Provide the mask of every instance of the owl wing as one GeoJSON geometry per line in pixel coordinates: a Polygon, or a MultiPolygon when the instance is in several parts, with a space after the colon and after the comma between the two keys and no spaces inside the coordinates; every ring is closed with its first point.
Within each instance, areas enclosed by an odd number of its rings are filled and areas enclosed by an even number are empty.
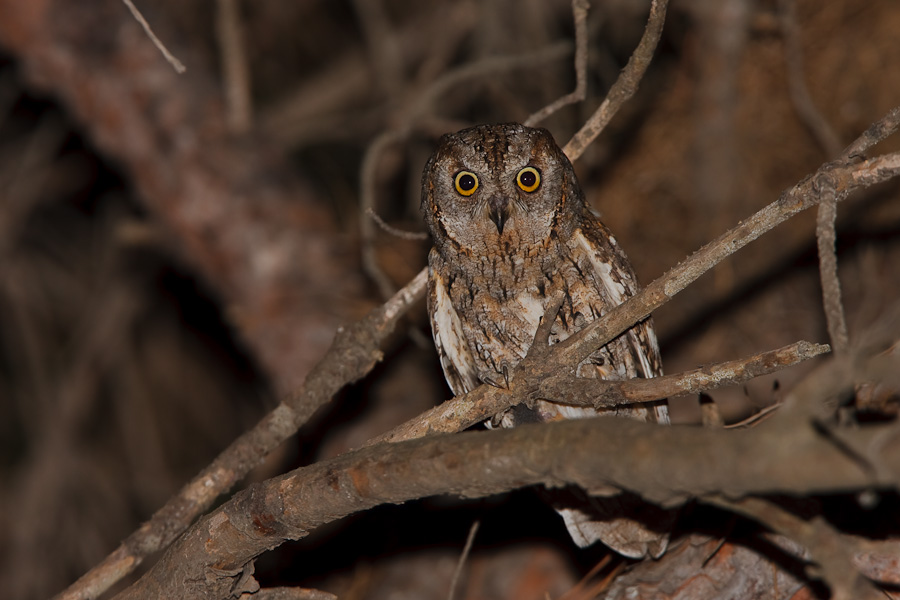
{"type": "MultiPolygon", "coordinates": [[[[626,256],[609,230],[598,219],[588,216],[582,226],[575,234],[576,244],[590,262],[589,276],[600,294],[608,300],[611,306],[617,306],[636,294],[639,289],[636,276],[626,256]]],[[[655,377],[663,374],[660,351],[651,318],[647,318],[625,333],[627,344],[628,356],[621,359],[633,361],[634,376],[646,378],[655,377]]],[[[653,416],[648,418],[662,424],[669,424],[667,405],[660,401],[653,406],[653,416]]]]}
{"type": "MultiPolygon", "coordinates": [[[[480,385],[474,359],[465,338],[460,318],[451,301],[448,282],[440,272],[440,265],[436,263],[436,256],[432,256],[429,261],[429,272],[427,302],[427,309],[430,318],[433,337],[445,377],[454,395],[465,394],[480,385]]],[[[437,252],[432,250],[433,255],[437,252]]]]}
{"type": "MultiPolygon", "coordinates": [[[[573,491],[570,495],[558,494],[554,506],[562,517],[571,536],[578,546],[584,547],[600,541],[625,556],[640,559],[648,555],[658,558],[667,548],[669,530],[674,519],[674,514],[652,506],[629,494],[619,493],[611,496],[585,498],[573,491]]],[[[619,305],[638,292],[638,285],[633,269],[615,239],[601,222],[589,217],[581,229],[575,232],[575,242],[579,255],[586,257],[591,267],[583,272],[592,281],[595,291],[610,307],[619,305]]],[[[648,318],[626,332],[615,350],[611,346],[609,356],[616,363],[596,367],[596,376],[603,378],[621,378],[620,366],[631,376],[648,378],[662,375],[662,364],[657,340],[651,322],[648,318]]],[[[665,424],[669,422],[666,403],[662,401],[650,406],[634,406],[615,411],[617,415],[665,424]]],[[[581,408],[559,406],[560,413],[564,415],[581,408]]]]}

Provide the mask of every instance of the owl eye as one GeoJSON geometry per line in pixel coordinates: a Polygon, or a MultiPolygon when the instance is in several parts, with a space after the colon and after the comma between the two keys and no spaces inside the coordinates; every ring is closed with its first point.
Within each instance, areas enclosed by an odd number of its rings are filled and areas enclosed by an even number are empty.
{"type": "Polygon", "coordinates": [[[540,171],[533,167],[525,167],[519,171],[516,177],[516,182],[521,189],[526,192],[534,192],[540,186],[541,180],[540,171]]]}
{"type": "Polygon", "coordinates": [[[467,171],[461,171],[454,177],[455,188],[458,193],[464,196],[470,196],[476,191],[479,185],[478,178],[474,173],[467,171]]]}

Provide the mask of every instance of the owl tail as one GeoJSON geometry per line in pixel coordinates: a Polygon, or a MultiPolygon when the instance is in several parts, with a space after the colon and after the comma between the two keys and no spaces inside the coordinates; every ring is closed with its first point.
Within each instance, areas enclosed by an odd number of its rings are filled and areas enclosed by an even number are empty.
{"type": "Polygon", "coordinates": [[[599,541],[618,553],[629,558],[640,559],[647,557],[659,558],[666,550],[668,543],[668,534],[675,517],[675,513],[661,509],[642,501],[639,497],[627,494],[623,494],[611,497],[585,497],[576,507],[562,506],[560,502],[554,501],[555,508],[562,517],[573,540],[580,547],[586,547],[599,541]]]}

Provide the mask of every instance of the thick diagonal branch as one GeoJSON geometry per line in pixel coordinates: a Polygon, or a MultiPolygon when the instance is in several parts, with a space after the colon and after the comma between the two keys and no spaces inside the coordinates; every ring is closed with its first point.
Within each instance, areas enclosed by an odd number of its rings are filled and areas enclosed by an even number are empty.
{"type": "Polygon", "coordinates": [[[575,484],[588,491],[611,485],[639,493],[646,498],[671,506],[697,496],[722,493],[732,497],[753,493],[801,494],[842,492],[896,484],[900,479],[900,444],[873,444],[873,440],[900,435],[895,424],[842,432],[889,480],[873,481],[870,472],[813,428],[795,423],[790,436],[772,422],[754,429],[735,431],[681,427],[663,427],[622,419],[598,418],[428,438],[395,444],[382,444],[339,456],[251,487],[199,522],[171,548],[154,568],[119,598],[226,598],[248,561],[288,539],[300,539],[322,524],[382,504],[403,502],[440,493],[479,498],[525,486],[575,484]]]}
{"type": "Polygon", "coordinates": [[[238,438],[207,467],[106,558],[58,596],[59,600],[79,600],[97,597],[140,564],[147,557],[172,543],[198,516],[208,509],[216,498],[230,489],[273,450],[296,431],[312,414],[346,384],[362,377],[381,359],[380,346],[410,305],[423,296],[426,278],[424,271],[386,303],[374,310],[364,319],[339,331],[329,351],[307,377],[303,387],[261,420],[255,427],[238,438]]]}

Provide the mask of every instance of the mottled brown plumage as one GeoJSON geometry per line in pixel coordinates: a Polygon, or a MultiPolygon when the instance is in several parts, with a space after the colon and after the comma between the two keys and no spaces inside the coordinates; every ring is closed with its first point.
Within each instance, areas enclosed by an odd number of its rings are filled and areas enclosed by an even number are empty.
{"type": "MultiPolygon", "coordinates": [[[[444,136],[424,170],[421,209],[435,245],[429,256],[428,306],[434,339],[447,380],[454,394],[466,393],[483,383],[505,388],[516,365],[526,355],[549,301],[561,291],[566,298],[551,331],[550,344],[562,341],[637,292],[636,279],[627,258],[610,232],[589,210],[570,163],[546,130],[529,128],[516,124],[479,126],[444,136]]],[[[628,556],[658,555],[665,548],[665,537],[632,519],[637,503],[617,497],[597,500],[594,507],[566,508],[555,502],[577,544],[584,546],[599,540],[628,556]]],[[[662,372],[658,346],[649,318],[609,343],[578,366],[577,377],[616,379],[659,376],[662,372]]],[[[663,403],[601,411],[538,400],[532,410],[522,406],[495,417],[495,421],[507,428],[525,421],[591,417],[605,414],[668,423],[667,409],[663,403]]]]}

